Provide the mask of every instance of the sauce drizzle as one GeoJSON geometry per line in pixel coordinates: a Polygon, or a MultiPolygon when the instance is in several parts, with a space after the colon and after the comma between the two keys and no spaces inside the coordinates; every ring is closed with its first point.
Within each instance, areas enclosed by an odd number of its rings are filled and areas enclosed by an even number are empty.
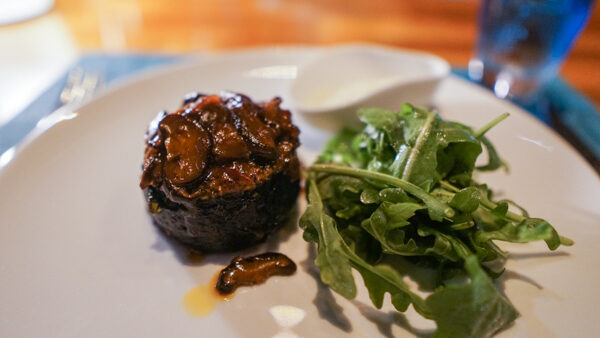
{"type": "Polygon", "coordinates": [[[210,314],[214,309],[218,303],[231,300],[233,298],[233,294],[229,294],[225,295],[220,293],[214,288],[219,276],[218,272],[208,283],[194,287],[186,293],[183,299],[183,304],[186,312],[192,316],[200,317],[210,314]]]}

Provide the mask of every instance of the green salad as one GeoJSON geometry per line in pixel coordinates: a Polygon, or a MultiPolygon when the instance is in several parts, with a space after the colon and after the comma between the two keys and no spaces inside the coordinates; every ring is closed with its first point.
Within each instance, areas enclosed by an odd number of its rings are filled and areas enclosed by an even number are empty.
{"type": "Polygon", "coordinates": [[[493,241],[503,241],[521,243],[544,240],[551,251],[562,245],[572,246],[573,241],[559,235],[552,225],[543,219],[530,217],[526,211],[511,200],[497,200],[486,185],[473,179],[473,172],[495,170],[506,166],[484,134],[509,114],[504,114],[477,131],[458,122],[444,121],[436,113],[404,104],[400,112],[378,109],[362,109],[357,114],[366,127],[361,131],[344,129],[330,140],[316,163],[308,169],[306,185],[309,205],[300,220],[304,240],[318,244],[316,261],[322,281],[345,298],[353,299],[357,292],[352,269],[360,273],[374,305],[381,309],[385,293],[389,293],[394,307],[403,313],[411,304],[421,316],[435,321],[437,329],[433,337],[488,337],[513,322],[519,314],[491,281],[505,272],[501,267],[507,256],[493,241]],[[406,283],[404,277],[410,273],[398,267],[412,266],[432,271],[432,286],[429,295],[424,297],[406,283]],[[487,165],[476,167],[474,163],[485,148],[488,158],[487,165]],[[409,264],[396,264],[401,259],[409,264]]]}

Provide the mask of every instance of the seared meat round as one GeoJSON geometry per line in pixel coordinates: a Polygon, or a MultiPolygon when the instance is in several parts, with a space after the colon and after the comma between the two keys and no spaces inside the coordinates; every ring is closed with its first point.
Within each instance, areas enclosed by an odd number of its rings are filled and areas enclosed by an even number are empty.
{"type": "Polygon", "coordinates": [[[161,112],[150,124],[147,135],[142,177],[140,185],[144,192],[152,216],[156,225],[168,235],[191,248],[205,252],[238,250],[258,243],[283,224],[295,204],[299,191],[299,162],[296,154],[299,130],[292,124],[290,112],[279,108],[281,100],[277,98],[265,103],[254,103],[247,96],[226,92],[219,95],[208,96],[197,94],[186,97],[183,107],[172,113],[161,112]]]}

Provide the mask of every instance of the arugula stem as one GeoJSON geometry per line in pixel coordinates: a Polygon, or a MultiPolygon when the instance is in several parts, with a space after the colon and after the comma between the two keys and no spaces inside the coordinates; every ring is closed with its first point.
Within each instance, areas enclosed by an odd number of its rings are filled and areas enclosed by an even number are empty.
{"type": "Polygon", "coordinates": [[[458,192],[460,189],[456,187],[455,187],[446,181],[441,180],[440,182],[439,182],[442,187],[453,192],[458,192]]]}
{"type": "MultiPolygon", "coordinates": [[[[435,194],[438,194],[447,196],[451,198],[453,198],[455,195],[456,194],[442,189],[440,190],[435,191],[435,194]]],[[[433,192],[432,195],[434,195],[433,192]]]]}
{"type": "Polygon", "coordinates": [[[436,114],[429,113],[423,125],[415,142],[414,146],[410,152],[402,177],[403,180],[407,180],[409,179],[415,162],[420,152],[420,151],[431,132],[433,121],[435,120],[436,114]]]}
{"type": "MultiPolygon", "coordinates": [[[[530,217],[517,214],[510,211],[507,211],[506,215],[505,215],[507,219],[518,224],[519,224],[528,219],[530,217]]],[[[480,205],[486,209],[491,210],[495,209],[499,205],[494,202],[489,200],[486,196],[480,196],[480,205]]],[[[448,181],[440,181],[440,185],[444,188],[453,192],[457,193],[460,189],[447,182],[448,181]]],[[[574,241],[568,238],[559,235],[561,245],[569,246],[574,244],[574,241]]]]}
{"type": "MultiPolygon", "coordinates": [[[[514,222],[519,223],[520,223],[526,220],[526,218],[520,215],[514,213],[510,211],[507,211],[506,216],[509,219],[514,222]]],[[[487,199],[487,198],[483,196],[480,200],[480,204],[487,208],[487,209],[492,210],[496,208],[497,204],[487,199]]]]}
{"type": "Polygon", "coordinates": [[[437,209],[441,210],[446,217],[451,218],[455,215],[454,210],[446,204],[440,201],[419,187],[405,180],[389,175],[377,172],[361,169],[344,166],[328,164],[315,164],[310,167],[310,171],[334,174],[341,174],[354,177],[371,179],[397,187],[401,188],[412,195],[420,199],[428,205],[437,209]]]}
{"type": "MultiPolygon", "coordinates": [[[[479,201],[480,199],[480,205],[490,210],[494,209],[499,205],[489,200],[486,196],[481,195],[479,201]]],[[[514,221],[512,222],[520,223],[526,220],[527,218],[521,215],[516,214],[510,211],[507,211],[506,216],[509,220],[514,221]]],[[[460,189],[454,186],[448,182],[444,180],[440,181],[440,185],[444,188],[451,191],[456,192],[460,191],[460,189]]]]}
{"type": "Polygon", "coordinates": [[[511,114],[508,113],[504,113],[493,120],[474,133],[473,134],[474,137],[478,139],[482,136],[493,127],[506,118],[511,114]]]}

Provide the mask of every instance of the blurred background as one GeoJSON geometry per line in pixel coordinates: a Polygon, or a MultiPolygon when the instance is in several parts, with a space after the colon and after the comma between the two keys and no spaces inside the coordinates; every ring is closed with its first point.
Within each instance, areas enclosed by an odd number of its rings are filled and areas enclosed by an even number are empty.
{"type": "MultiPolygon", "coordinates": [[[[73,63],[86,53],[134,53],[173,54],[209,51],[268,45],[325,45],[343,42],[363,41],[425,51],[439,55],[460,69],[465,69],[475,54],[479,29],[477,17],[483,1],[471,0],[172,0],[0,0],[0,50],[0,126],[10,120],[66,72],[73,63]],[[28,13],[22,13],[15,10],[16,3],[26,8],[28,13]],[[14,20],[25,20],[11,23],[10,10],[14,20]]],[[[600,10],[592,7],[584,13],[589,16],[588,24],[574,44],[561,70],[562,77],[596,106],[600,103],[600,10]]],[[[542,0],[552,3],[562,0],[542,0]]]]}

